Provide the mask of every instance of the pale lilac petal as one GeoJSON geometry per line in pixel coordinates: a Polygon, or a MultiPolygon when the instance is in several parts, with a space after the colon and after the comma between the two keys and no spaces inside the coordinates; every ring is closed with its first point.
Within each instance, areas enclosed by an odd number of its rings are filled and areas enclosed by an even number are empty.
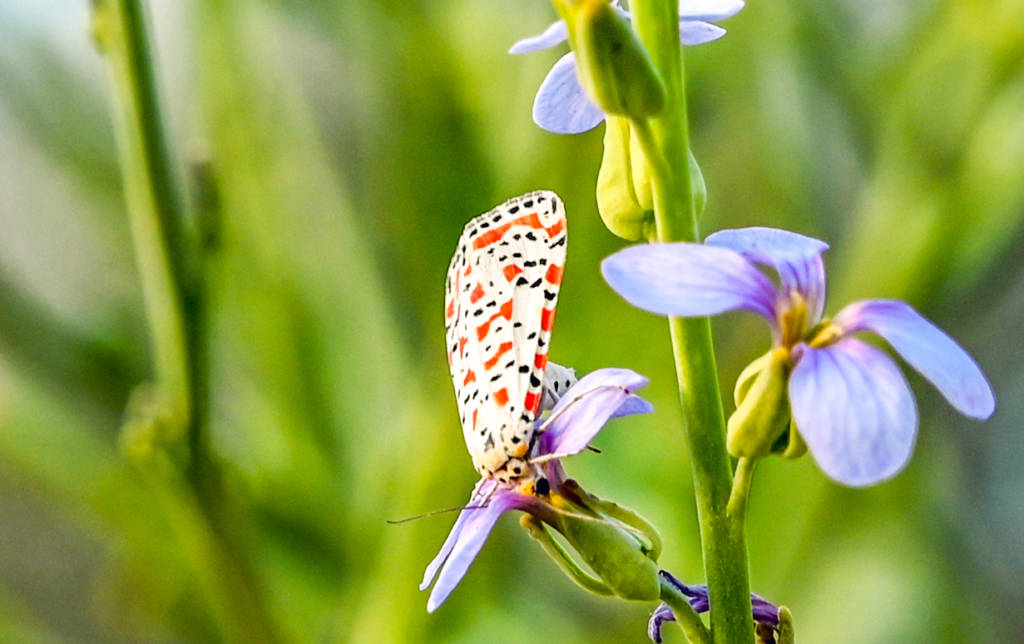
{"type": "Polygon", "coordinates": [[[731,17],[745,7],[743,0],[679,0],[679,16],[681,20],[717,21],[731,17]]]}
{"type": "Polygon", "coordinates": [[[710,235],[704,242],[709,245],[729,249],[739,253],[752,262],[772,267],[779,273],[784,292],[795,291],[801,294],[808,303],[810,324],[815,324],[820,320],[825,300],[825,272],[821,255],[830,247],[825,242],[785,230],[762,227],[724,230],[710,235]]]}
{"type": "Polygon", "coordinates": [[[912,453],[917,427],[917,412],[911,392],[897,365],[883,352],[854,338],[846,338],[833,345],[817,350],[801,343],[795,351],[798,361],[789,381],[789,394],[794,422],[822,470],[836,481],[852,486],[867,486],[889,478],[903,468],[912,453]]]}
{"type": "Polygon", "coordinates": [[[662,315],[693,316],[713,315],[731,310],[747,310],[760,314],[772,324],[776,324],[774,309],[777,288],[762,272],[736,252],[726,249],[689,243],[659,243],[631,246],[616,253],[602,261],[602,273],[609,285],[634,306],[662,315]]]}
{"type": "Polygon", "coordinates": [[[461,580],[476,557],[497,521],[504,512],[513,509],[523,509],[539,503],[534,498],[505,488],[500,488],[491,495],[486,508],[463,511],[469,513],[462,525],[444,561],[427,603],[427,612],[433,612],[444,602],[461,580]]]}
{"type": "Polygon", "coordinates": [[[848,333],[864,330],[872,331],[885,339],[902,358],[935,386],[958,411],[973,418],[986,419],[995,411],[995,400],[992,390],[979,366],[955,341],[905,302],[893,300],[868,300],[851,304],[836,315],[834,322],[848,333]]]}
{"type": "Polygon", "coordinates": [[[687,20],[685,21],[680,21],[679,27],[680,31],[680,38],[683,45],[691,46],[698,45],[713,41],[725,35],[726,30],[713,24],[700,21],[687,20]]]}
{"type": "Polygon", "coordinates": [[[650,402],[639,396],[635,395],[630,395],[611,416],[611,418],[617,418],[630,415],[653,413],[654,407],[650,402]]]}
{"type": "Polygon", "coordinates": [[[595,127],[604,120],[605,115],[586,95],[578,79],[574,54],[570,52],[557,61],[544,80],[536,96],[533,108],[533,119],[540,127],[551,132],[561,134],[572,134],[584,132],[595,127]]]}
{"type": "Polygon", "coordinates": [[[552,24],[543,32],[539,35],[519,40],[509,50],[509,54],[522,54],[550,48],[558,45],[567,40],[568,36],[567,25],[562,19],[552,24]]]}
{"type": "MultiPolygon", "coordinates": [[[[561,399],[552,411],[541,435],[538,456],[549,454],[569,455],[583,451],[602,428],[631,398],[631,393],[649,383],[646,377],[627,369],[606,368],[594,371],[581,378],[561,399]]],[[[642,411],[652,409],[646,405],[642,411]]]]}
{"type": "Polygon", "coordinates": [[[420,590],[425,590],[436,576],[438,571],[448,556],[458,539],[466,522],[473,512],[477,512],[483,501],[498,483],[492,479],[481,479],[476,485],[466,506],[460,513],[448,536],[442,546],[439,552],[427,567],[420,585],[420,590]]]}

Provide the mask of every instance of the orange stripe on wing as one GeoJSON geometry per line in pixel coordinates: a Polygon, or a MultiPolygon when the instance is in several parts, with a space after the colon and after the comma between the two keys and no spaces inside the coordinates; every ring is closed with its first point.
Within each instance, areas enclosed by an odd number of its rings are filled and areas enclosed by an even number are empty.
{"type": "Polygon", "coordinates": [[[472,292],[470,296],[470,303],[476,303],[479,299],[483,297],[485,293],[482,287],[482,285],[478,283],[472,292]]]}
{"type": "MultiPolygon", "coordinates": [[[[485,247],[500,240],[509,229],[513,226],[522,225],[537,229],[544,228],[537,214],[532,213],[508,222],[479,235],[473,242],[473,249],[480,249],[485,247]]],[[[559,224],[557,224],[551,228],[557,228],[559,224]]]]}
{"type": "Polygon", "coordinates": [[[553,325],[554,311],[553,309],[542,309],[541,318],[541,330],[545,332],[549,332],[552,328],[553,325]]]}
{"type": "Polygon", "coordinates": [[[512,282],[515,277],[524,271],[521,268],[513,264],[511,264],[504,267],[503,271],[507,281],[512,282]]]}
{"type": "Polygon", "coordinates": [[[512,342],[503,342],[498,348],[495,354],[484,363],[485,369],[489,370],[493,368],[503,354],[511,350],[514,346],[512,342]]]}
{"type": "Polygon", "coordinates": [[[524,401],[524,408],[528,410],[532,413],[536,414],[540,401],[540,395],[536,392],[531,392],[526,394],[524,401]]]}
{"type": "Polygon", "coordinates": [[[563,267],[552,263],[548,268],[545,277],[546,281],[554,285],[559,285],[562,279],[564,270],[563,267]]]}
{"type": "Polygon", "coordinates": [[[507,388],[503,388],[493,393],[493,397],[494,401],[500,406],[504,406],[509,402],[509,397],[507,388]]]}

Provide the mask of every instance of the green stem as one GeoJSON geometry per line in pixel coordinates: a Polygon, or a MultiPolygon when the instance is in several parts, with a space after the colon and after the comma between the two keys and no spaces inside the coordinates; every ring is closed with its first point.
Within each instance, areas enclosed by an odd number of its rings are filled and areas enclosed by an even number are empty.
{"type": "Polygon", "coordinates": [[[115,93],[115,130],[120,156],[126,198],[142,290],[157,381],[176,421],[170,431],[180,434],[192,413],[189,359],[182,303],[182,279],[184,271],[184,217],[160,113],[143,8],[138,0],[94,0],[93,31],[97,44],[107,59],[115,93]]]}
{"type": "Polygon", "coordinates": [[[742,457],[738,460],[733,479],[733,485],[727,509],[729,517],[742,525],[745,521],[747,502],[754,472],[757,462],[755,458],[742,457]]]}
{"type": "MultiPolygon", "coordinates": [[[[712,635],[715,642],[751,642],[754,637],[750,600],[748,562],[743,521],[730,519],[727,510],[732,481],[730,463],[725,444],[725,424],[709,322],[706,318],[688,319],[670,318],[669,322],[684,420],[685,437],[691,458],[705,569],[710,593],[712,635]]],[[[630,3],[635,29],[661,76],[667,95],[665,111],[650,120],[650,144],[655,148],[651,165],[658,169],[658,156],[663,160],[666,171],[653,176],[656,231],[658,242],[700,240],[691,188],[688,155],[689,148],[682,50],[679,38],[678,3],[674,0],[635,0],[630,3]]],[[[644,143],[645,132],[639,130],[640,142],[644,143]]]]}
{"type": "Polygon", "coordinates": [[[143,0],[93,0],[93,36],[107,62],[114,91],[115,128],[126,198],[147,319],[156,380],[171,419],[160,439],[172,454],[185,441],[188,446],[187,482],[212,541],[201,566],[200,575],[214,569],[211,607],[221,618],[228,641],[276,641],[272,623],[263,609],[256,577],[246,554],[242,524],[227,501],[220,469],[207,446],[209,349],[207,344],[203,248],[198,248],[188,230],[161,116],[143,0]]]}
{"type": "Polygon", "coordinates": [[[688,598],[677,588],[663,577],[659,576],[660,582],[660,597],[671,609],[684,633],[691,644],[708,644],[712,642],[711,634],[689,602],[688,598]]]}

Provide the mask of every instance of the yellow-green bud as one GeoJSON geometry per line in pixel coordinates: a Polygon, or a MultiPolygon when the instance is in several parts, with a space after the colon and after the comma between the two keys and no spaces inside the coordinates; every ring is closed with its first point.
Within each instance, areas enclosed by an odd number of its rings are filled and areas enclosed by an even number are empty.
{"type": "Polygon", "coordinates": [[[804,455],[807,451],[807,446],[801,435],[792,420],[787,431],[773,445],[772,452],[788,459],[795,459],[804,455]]]}
{"type": "Polygon", "coordinates": [[[660,593],[658,566],[646,553],[644,545],[639,538],[621,526],[617,521],[585,516],[577,512],[561,515],[559,531],[595,574],[619,597],[632,600],[653,600],[658,598],[660,593]]]}
{"type": "Polygon", "coordinates": [[[727,449],[732,456],[757,458],[769,454],[774,443],[788,427],[790,415],[787,393],[787,386],[790,369],[788,350],[778,347],[757,361],[763,363],[755,378],[740,376],[743,381],[753,381],[741,387],[737,385],[737,395],[742,401],[729,419],[727,426],[727,449]]]}
{"type": "Polygon", "coordinates": [[[562,533],[586,563],[607,585],[619,597],[632,600],[653,600],[659,598],[658,565],[645,554],[641,543],[632,534],[610,521],[579,516],[564,519],[562,533]]]}
{"type": "Polygon", "coordinates": [[[664,108],[665,90],[658,74],[647,53],[624,18],[605,0],[556,0],[555,4],[567,24],[570,44],[575,53],[579,80],[584,89],[597,106],[607,113],[638,117],[645,117],[657,114],[664,108]]]}
{"type": "Polygon", "coordinates": [[[755,380],[771,359],[773,351],[771,350],[746,366],[739,376],[734,389],[734,401],[737,407],[741,405],[755,380]]]}
{"type": "Polygon", "coordinates": [[[603,157],[597,181],[597,204],[600,215],[607,228],[614,234],[629,241],[647,240],[649,230],[654,226],[652,206],[645,207],[641,204],[633,182],[633,166],[638,161],[645,166],[643,153],[632,149],[631,125],[626,117],[607,116],[603,157]]]}

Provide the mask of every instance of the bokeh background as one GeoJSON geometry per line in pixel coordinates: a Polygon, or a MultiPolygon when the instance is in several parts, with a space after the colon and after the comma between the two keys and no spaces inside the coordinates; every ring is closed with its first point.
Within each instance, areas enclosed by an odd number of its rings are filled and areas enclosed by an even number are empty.
{"type": "MultiPolygon", "coordinates": [[[[113,135],[108,77],[88,35],[89,3],[82,0],[0,1],[0,641],[258,641],[641,642],[652,606],[591,597],[563,577],[510,516],[502,520],[462,584],[437,614],[427,615],[419,577],[455,519],[451,514],[393,527],[384,521],[464,503],[475,477],[462,441],[445,361],[441,308],[446,265],[465,220],[510,197],[538,187],[558,191],[571,213],[569,256],[551,358],[581,370],[626,365],[650,376],[654,415],[614,422],[595,442],[603,452],[570,460],[568,471],[596,493],[635,508],[659,526],[667,543],[662,565],[692,583],[702,576],[687,456],[682,445],[666,324],[623,303],[598,276],[598,261],[623,244],[600,226],[593,193],[603,131],[559,137],[539,130],[529,119],[533,93],[560,51],[509,57],[508,45],[545,27],[555,14],[542,0],[317,1],[229,0],[150,2],[160,86],[182,185],[196,190],[189,168],[201,159],[211,163],[222,240],[208,268],[211,287],[211,445],[224,479],[220,525],[213,525],[170,460],[124,453],[120,436],[128,396],[151,375],[145,325],[113,135]]],[[[1024,251],[1024,3],[1020,0],[751,0],[723,40],[687,51],[694,149],[710,189],[703,230],[746,225],[777,225],[829,240],[830,311],[854,297],[903,297],[951,332],[980,362],[996,389],[999,411],[984,425],[961,418],[920,378],[911,378],[922,414],[914,461],[895,481],[861,491],[830,483],[810,460],[763,462],[754,481],[749,531],[753,588],[793,610],[802,642],[1010,642],[1024,634],[1024,451],[1020,431],[1024,413],[1024,251]]],[[[761,322],[739,315],[714,320],[724,392],[769,340],[761,322]]]]}

